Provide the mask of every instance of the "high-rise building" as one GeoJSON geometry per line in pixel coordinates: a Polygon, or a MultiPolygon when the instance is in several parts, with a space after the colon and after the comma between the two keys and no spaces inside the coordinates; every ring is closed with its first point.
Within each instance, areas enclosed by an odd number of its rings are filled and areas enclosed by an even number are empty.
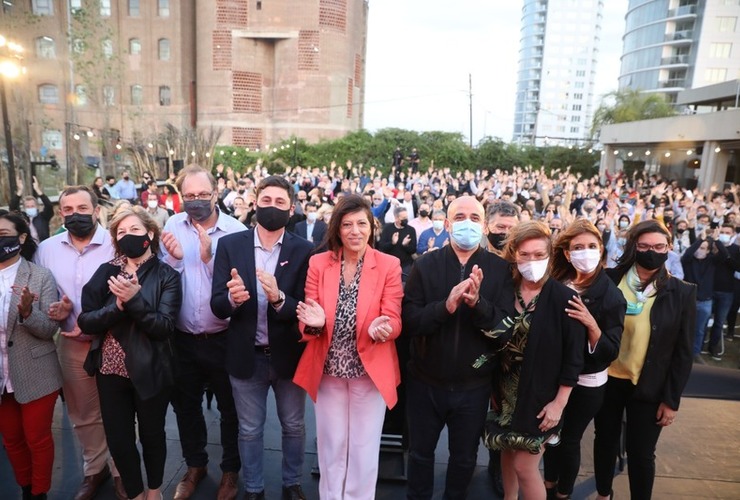
{"type": "Polygon", "coordinates": [[[678,92],[685,89],[695,88],[740,78],[740,27],[737,22],[740,17],[740,0],[630,0],[626,18],[622,60],[618,88],[630,88],[645,91],[664,93],[670,102],[675,102],[678,92]]]}
{"type": "Polygon", "coordinates": [[[214,126],[223,130],[219,143],[257,148],[295,136],[310,141],[341,136],[362,127],[368,8],[368,0],[119,0],[5,0],[0,13],[0,34],[24,46],[25,73],[7,85],[12,126],[26,128],[34,155],[55,153],[63,167],[70,142],[77,154],[92,161],[137,136],[145,138],[162,131],[168,122],[178,128],[214,126]]]}
{"type": "Polygon", "coordinates": [[[522,11],[518,77],[513,139],[515,143],[542,145],[578,145],[588,140],[591,123],[595,76],[602,19],[603,0],[524,0],[522,11]]]}

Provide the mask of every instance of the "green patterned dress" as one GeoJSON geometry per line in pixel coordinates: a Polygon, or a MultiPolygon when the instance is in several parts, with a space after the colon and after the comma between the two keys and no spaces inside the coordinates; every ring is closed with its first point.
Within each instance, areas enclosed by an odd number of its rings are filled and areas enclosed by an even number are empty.
{"type": "Polygon", "coordinates": [[[525,304],[517,291],[517,298],[523,310],[516,318],[506,317],[496,329],[507,328],[512,329],[511,338],[500,354],[500,376],[498,380],[498,398],[499,408],[489,411],[485,427],[484,442],[489,449],[500,450],[521,450],[528,451],[533,454],[538,454],[542,446],[550,436],[532,436],[510,430],[512,419],[516,406],[520,374],[531,323],[531,317],[539,295],[535,296],[529,304],[525,304]]]}

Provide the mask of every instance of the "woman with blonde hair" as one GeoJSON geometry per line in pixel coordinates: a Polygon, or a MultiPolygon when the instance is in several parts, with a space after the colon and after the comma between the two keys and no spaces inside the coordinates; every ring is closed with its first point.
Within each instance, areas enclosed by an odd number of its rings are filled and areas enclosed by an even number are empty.
{"type": "Polygon", "coordinates": [[[618,355],[627,303],[616,285],[610,280],[603,267],[604,247],[599,230],[587,219],[577,219],[562,232],[556,241],[550,269],[553,278],[573,289],[577,294],[570,301],[566,312],[585,326],[587,336],[584,351],[584,367],[571,394],[563,414],[563,426],[561,432],[561,443],[557,446],[547,446],[544,455],[544,468],[545,484],[549,498],[570,498],[580,467],[581,440],[586,428],[602,405],[606,387],[608,366],[618,355]]]}
{"type": "Polygon", "coordinates": [[[574,295],[573,291],[547,274],[552,252],[551,236],[548,228],[542,221],[521,222],[510,231],[503,253],[504,259],[512,263],[513,289],[505,290],[501,305],[504,318],[496,329],[510,339],[501,352],[499,369],[495,376],[493,407],[486,422],[485,443],[491,449],[501,450],[502,472],[506,499],[516,499],[520,491],[523,497],[529,499],[544,499],[547,494],[538,468],[545,442],[555,441],[562,425],[561,418],[571,392],[582,370],[585,333],[583,324],[564,312],[574,295]]]}
{"type": "Polygon", "coordinates": [[[128,498],[154,500],[162,499],[160,488],[163,480],[166,452],[165,419],[173,379],[170,339],[174,333],[175,320],[182,301],[180,274],[157,258],[160,234],[160,228],[144,208],[135,206],[120,209],[110,224],[110,232],[117,255],[112,261],[102,264],[84,287],[81,299],[82,311],[77,320],[83,333],[96,336],[85,364],[86,371],[96,378],[104,429],[111,454],[121,475],[128,498]],[[140,467],[140,457],[137,447],[137,423],[149,488],[145,493],[140,467]]]}

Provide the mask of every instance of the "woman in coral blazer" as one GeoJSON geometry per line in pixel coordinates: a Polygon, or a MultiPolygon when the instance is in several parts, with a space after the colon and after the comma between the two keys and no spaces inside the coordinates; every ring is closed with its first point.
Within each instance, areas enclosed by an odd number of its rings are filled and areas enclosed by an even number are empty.
{"type": "Polygon", "coordinates": [[[373,217],[368,203],[357,194],[341,197],[335,208],[327,231],[325,243],[329,251],[310,258],[306,287],[306,301],[298,305],[297,311],[303,338],[307,345],[296,371],[294,382],[304,388],[315,403],[319,465],[322,472],[319,487],[321,499],[374,498],[378,469],[379,448],[386,406],[391,409],[397,402],[396,388],[401,381],[394,339],[400,334],[402,290],[400,261],[396,258],[379,252],[370,247],[374,241],[373,217]]]}

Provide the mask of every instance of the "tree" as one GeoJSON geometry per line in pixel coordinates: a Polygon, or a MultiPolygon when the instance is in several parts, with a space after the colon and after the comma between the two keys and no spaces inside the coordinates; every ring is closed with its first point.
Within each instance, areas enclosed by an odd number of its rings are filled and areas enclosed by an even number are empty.
{"type": "Polygon", "coordinates": [[[639,90],[627,88],[609,93],[604,96],[594,115],[591,132],[592,137],[596,137],[604,125],[615,123],[620,123],[673,116],[676,112],[672,105],[666,101],[664,94],[654,93],[646,93],[639,90]]]}

